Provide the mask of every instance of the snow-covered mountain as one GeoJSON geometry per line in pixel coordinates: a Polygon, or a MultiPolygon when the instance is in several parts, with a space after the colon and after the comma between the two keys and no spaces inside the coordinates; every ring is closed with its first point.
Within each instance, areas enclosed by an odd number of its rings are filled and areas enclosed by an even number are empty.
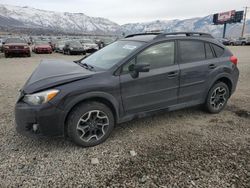
{"type": "MultiPolygon", "coordinates": [[[[52,33],[62,33],[85,34],[91,33],[92,34],[117,34],[119,35],[123,33],[127,34],[158,30],[167,32],[182,31],[195,31],[208,32],[219,38],[222,34],[223,26],[221,25],[217,26],[212,24],[212,15],[203,17],[180,20],[159,20],[151,22],[141,23],[132,23],[123,25],[119,25],[105,18],[91,17],[81,13],[56,12],[37,9],[29,7],[23,7],[8,5],[4,5],[0,4],[0,30],[12,32],[14,31],[35,34],[39,33],[43,34],[52,33]]],[[[240,34],[242,26],[241,22],[236,24],[228,24],[227,29],[227,36],[238,37],[240,34]]],[[[250,20],[247,21],[246,33],[250,33],[250,20]]]]}
{"type": "Polygon", "coordinates": [[[40,28],[53,31],[69,33],[113,33],[121,26],[107,19],[96,17],[90,17],[82,13],[55,12],[42,10],[29,7],[21,7],[9,5],[0,5],[0,27],[7,28],[11,31],[11,29],[15,30],[19,28],[20,29],[40,29],[40,28]]]}
{"type": "MultiPolygon", "coordinates": [[[[207,32],[213,34],[213,36],[217,37],[221,37],[222,35],[223,29],[223,25],[213,25],[212,21],[213,17],[214,16],[210,15],[205,17],[200,18],[196,18],[180,20],[176,20],[162,21],[159,20],[151,22],[143,23],[135,23],[122,25],[122,31],[123,31],[127,34],[134,33],[138,33],[150,31],[156,31],[158,30],[168,32],[192,31],[207,32]]],[[[227,24],[227,28],[226,35],[229,37],[236,37],[240,36],[241,31],[242,27],[242,23],[239,23],[235,24],[227,24]]],[[[247,20],[247,22],[246,33],[250,33],[250,20],[247,20]]]]}

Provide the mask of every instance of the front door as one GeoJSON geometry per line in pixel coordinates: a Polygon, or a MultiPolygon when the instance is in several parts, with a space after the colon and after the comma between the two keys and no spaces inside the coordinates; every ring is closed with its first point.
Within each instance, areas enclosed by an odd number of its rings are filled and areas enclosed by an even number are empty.
{"type": "Polygon", "coordinates": [[[121,92],[125,113],[129,114],[154,110],[168,107],[177,103],[177,99],[179,84],[179,66],[175,62],[175,42],[173,41],[156,44],[149,47],[143,51],[129,62],[123,66],[122,74],[120,76],[120,80],[121,92]],[[134,64],[144,64],[146,63],[150,64],[150,71],[148,72],[139,73],[139,75],[137,78],[133,78],[130,73],[128,69],[129,65],[134,64]]]}

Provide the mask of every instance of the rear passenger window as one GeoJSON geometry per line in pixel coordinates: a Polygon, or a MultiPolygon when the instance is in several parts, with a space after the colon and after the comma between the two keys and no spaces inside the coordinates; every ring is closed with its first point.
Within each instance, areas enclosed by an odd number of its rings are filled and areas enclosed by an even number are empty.
{"type": "Polygon", "coordinates": [[[217,45],[213,44],[212,45],[216,55],[216,57],[220,57],[224,52],[224,49],[221,47],[217,45]]]}
{"type": "Polygon", "coordinates": [[[214,56],[211,48],[209,44],[207,43],[205,43],[206,57],[208,59],[214,58],[214,56]]]}
{"type": "Polygon", "coordinates": [[[180,41],[179,44],[180,57],[181,63],[185,63],[199,61],[205,60],[205,53],[204,42],[198,41],[192,41],[186,40],[188,41],[180,41]]]}

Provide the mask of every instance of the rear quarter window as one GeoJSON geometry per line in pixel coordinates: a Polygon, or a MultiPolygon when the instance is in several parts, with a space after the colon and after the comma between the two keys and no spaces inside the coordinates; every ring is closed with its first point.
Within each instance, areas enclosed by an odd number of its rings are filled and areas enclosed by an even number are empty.
{"type": "Polygon", "coordinates": [[[208,59],[214,58],[214,56],[211,48],[209,44],[207,43],[205,43],[206,57],[208,59]]]}
{"type": "Polygon", "coordinates": [[[217,45],[213,44],[212,45],[212,46],[214,50],[216,57],[218,57],[222,56],[224,52],[224,48],[221,47],[217,45]]]}

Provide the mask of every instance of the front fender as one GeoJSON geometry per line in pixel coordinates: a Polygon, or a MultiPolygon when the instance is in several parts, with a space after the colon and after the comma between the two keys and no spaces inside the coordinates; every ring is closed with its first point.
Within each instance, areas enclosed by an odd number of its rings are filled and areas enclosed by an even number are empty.
{"type": "Polygon", "coordinates": [[[92,91],[94,92],[90,92],[78,95],[71,99],[67,99],[67,101],[64,106],[59,106],[57,107],[62,109],[64,113],[62,121],[65,122],[66,119],[68,114],[72,109],[74,106],[83,101],[86,100],[94,98],[100,98],[106,100],[111,103],[115,111],[115,116],[116,114],[117,119],[119,119],[119,103],[111,94],[104,92],[96,92],[92,91]]]}

